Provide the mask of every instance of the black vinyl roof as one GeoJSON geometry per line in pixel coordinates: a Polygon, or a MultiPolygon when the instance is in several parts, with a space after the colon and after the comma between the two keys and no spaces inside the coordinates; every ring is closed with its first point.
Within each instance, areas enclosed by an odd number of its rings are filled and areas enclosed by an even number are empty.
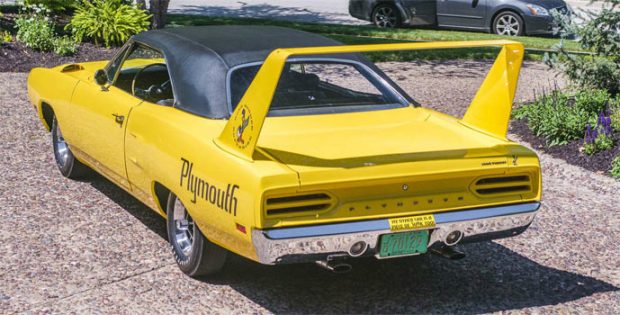
{"type": "MultiPolygon", "coordinates": [[[[292,29],[270,26],[244,26],[228,25],[226,26],[200,26],[169,28],[144,32],[134,36],[132,40],[145,44],[161,51],[166,59],[175,97],[175,107],[206,117],[219,119],[229,117],[226,81],[228,70],[239,65],[264,61],[273,50],[280,48],[288,48],[343,45],[340,42],[315,34],[292,29]]],[[[383,76],[383,73],[359,54],[341,54],[333,57],[352,60],[366,64],[383,76]]]]}

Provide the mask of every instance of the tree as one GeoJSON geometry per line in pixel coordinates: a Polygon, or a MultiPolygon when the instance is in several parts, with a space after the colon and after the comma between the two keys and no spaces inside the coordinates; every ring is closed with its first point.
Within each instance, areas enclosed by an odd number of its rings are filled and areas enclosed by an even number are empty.
{"type": "Polygon", "coordinates": [[[170,0],[149,0],[149,8],[152,15],[152,21],[151,28],[156,29],[163,28],[165,24],[165,18],[167,13],[168,7],[170,0]]]}
{"type": "Polygon", "coordinates": [[[561,43],[557,48],[557,52],[547,60],[550,65],[559,69],[566,74],[568,78],[580,88],[585,89],[594,88],[607,90],[612,95],[620,94],[620,0],[593,0],[604,3],[602,10],[598,12],[585,12],[578,15],[587,22],[577,23],[573,19],[554,14],[561,27],[562,43],[568,35],[575,35],[582,47],[592,53],[588,55],[576,55],[566,51],[561,43]]]}

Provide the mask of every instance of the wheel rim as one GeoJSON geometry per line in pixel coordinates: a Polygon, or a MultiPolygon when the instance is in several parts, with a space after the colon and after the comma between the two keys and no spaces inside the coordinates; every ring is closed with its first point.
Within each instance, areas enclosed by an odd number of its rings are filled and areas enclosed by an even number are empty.
{"type": "Polygon", "coordinates": [[[505,35],[514,36],[518,35],[520,30],[520,26],[519,22],[515,16],[509,15],[502,15],[498,20],[496,24],[496,29],[498,34],[505,35]]]}
{"type": "Polygon", "coordinates": [[[56,135],[54,143],[56,159],[62,168],[65,166],[69,158],[69,149],[67,144],[58,125],[56,123],[55,131],[56,135]]]}
{"type": "Polygon", "coordinates": [[[375,15],[375,22],[377,26],[386,28],[390,28],[395,27],[397,19],[396,15],[393,9],[389,7],[382,7],[377,10],[377,11],[375,15]]]}
{"type": "Polygon", "coordinates": [[[190,256],[192,251],[194,240],[194,224],[193,220],[186,210],[186,209],[177,197],[174,204],[173,215],[173,233],[174,243],[178,248],[186,257],[190,256]]]}

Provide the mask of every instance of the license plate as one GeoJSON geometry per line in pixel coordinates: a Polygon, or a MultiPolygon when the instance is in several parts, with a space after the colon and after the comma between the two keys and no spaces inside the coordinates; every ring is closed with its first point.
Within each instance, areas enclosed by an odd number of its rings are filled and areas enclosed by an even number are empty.
{"type": "Polygon", "coordinates": [[[397,233],[387,234],[381,236],[379,250],[379,257],[383,258],[401,256],[426,253],[427,249],[429,234],[428,230],[422,230],[420,231],[413,231],[397,233]]]}
{"type": "Polygon", "coordinates": [[[421,229],[427,229],[434,228],[436,224],[433,214],[428,215],[423,215],[407,217],[397,218],[389,219],[390,231],[401,231],[421,229]]]}

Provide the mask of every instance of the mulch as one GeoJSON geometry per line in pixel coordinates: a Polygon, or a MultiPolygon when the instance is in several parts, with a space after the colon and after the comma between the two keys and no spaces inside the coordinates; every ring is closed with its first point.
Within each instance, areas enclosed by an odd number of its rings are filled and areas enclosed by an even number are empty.
{"type": "Polygon", "coordinates": [[[52,52],[38,52],[33,50],[18,42],[14,41],[10,43],[2,44],[0,48],[0,72],[29,72],[32,68],[39,67],[53,67],[63,64],[79,62],[106,60],[111,58],[117,49],[110,49],[99,47],[89,43],[79,44],[77,53],[72,56],[60,56],[52,52]]]}
{"type": "MultiPolygon", "coordinates": [[[[561,159],[570,164],[576,165],[588,170],[609,175],[609,169],[614,158],[620,156],[620,145],[616,144],[612,149],[596,153],[590,156],[582,152],[583,139],[575,140],[565,145],[561,145],[549,147],[547,146],[544,138],[536,136],[530,131],[525,120],[513,120],[511,124],[511,132],[519,136],[523,140],[529,143],[532,147],[538,151],[546,153],[556,158],[561,159]]],[[[620,132],[616,132],[613,137],[620,142],[620,132]]]]}

